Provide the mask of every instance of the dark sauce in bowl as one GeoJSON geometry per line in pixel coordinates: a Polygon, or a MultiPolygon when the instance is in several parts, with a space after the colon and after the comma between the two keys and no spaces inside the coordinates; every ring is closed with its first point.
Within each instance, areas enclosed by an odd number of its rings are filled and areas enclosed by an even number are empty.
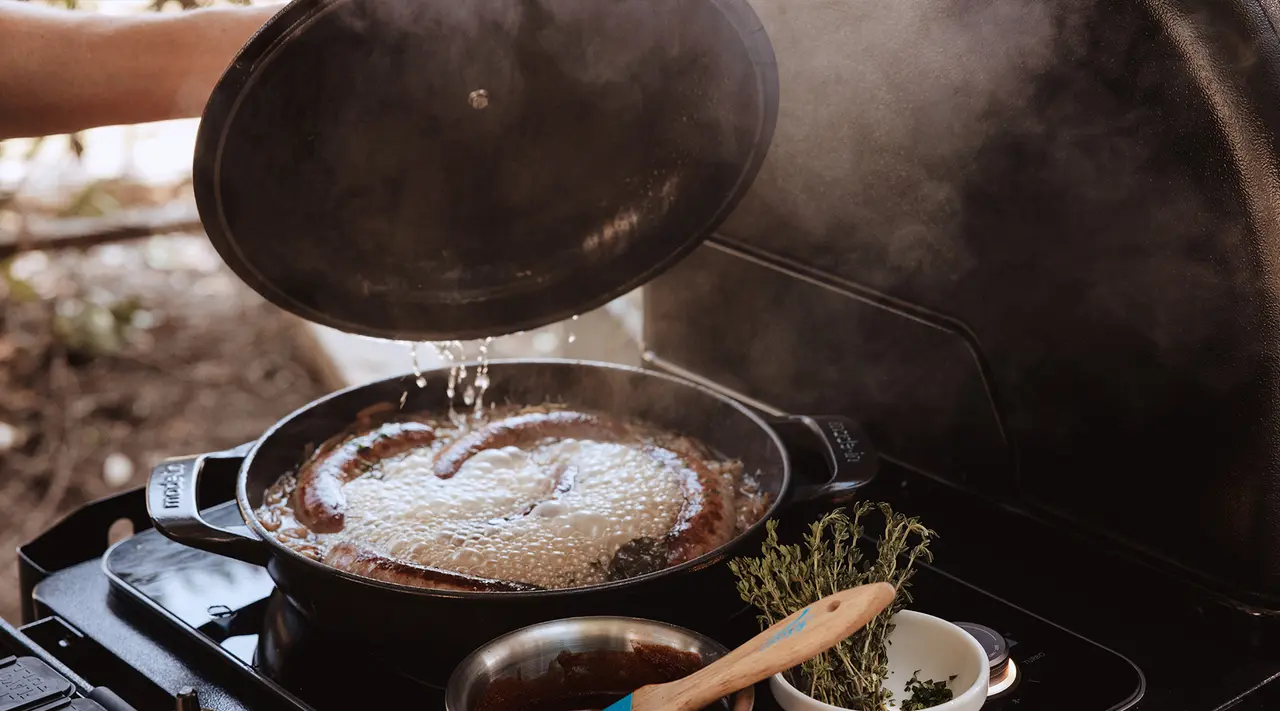
{"type": "MultiPolygon", "coordinates": [[[[507,677],[491,681],[471,711],[600,711],[642,686],[672,681],[685,677],[702,667],[702,661],[698,654],[659,645],[634,643],[631,651],[562,652],[549,666],[546,673],[532,678],[507,677]]],[[[730,707],[728,700],[723,699],[703,711],[727,711],[730,707]]]]}

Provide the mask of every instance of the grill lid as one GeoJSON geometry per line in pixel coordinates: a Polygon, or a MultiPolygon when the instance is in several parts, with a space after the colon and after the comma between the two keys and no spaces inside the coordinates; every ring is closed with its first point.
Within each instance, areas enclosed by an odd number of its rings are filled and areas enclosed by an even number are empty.
{"type": "Polygon", "coordinates": [[[306,319],[352,333],[406,340],[452,340],[497,335],[544,325],[601,305],[656,276],[699,244],[727,216],[755,177],[772,136],[778,101],[776,67],[768,39],[746,0],[380,0],[296,0],[281,11],[245,46],[212,93],[200,126],[193,173],[200,214],[211,240],[229,266],[266,299],[306,319]]]}

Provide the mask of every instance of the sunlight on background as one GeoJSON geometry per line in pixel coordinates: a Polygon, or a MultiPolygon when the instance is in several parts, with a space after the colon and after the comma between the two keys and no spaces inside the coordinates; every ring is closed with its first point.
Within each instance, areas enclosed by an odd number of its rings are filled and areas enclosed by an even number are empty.
{"type": "Polygon", "coordinates": [[[84,153],[79,158],[75,156],[68,141],[45,139],[31,155],[36,139],[15,139],[8,141],[0,158],[0,191],[15,189],[20,181],[25,181],[21,187],[26,195],[51,195],[110,178],[122,178],[149,185],[179,182],[189,177],[198,119],[186,119],[133,126],[104,127],[83,132],[84,153]]]}
{"type": "MultiPolygon", "coordinates": [[[[0,141],[0,193],[18,190],[19,185],[24,196],[30,198],[51,198],[102,180],[121,179],[144,185],[169,185],[186,180],[190,174],[198,118],[130,126],[105,127],[82,132],[84,151],[80,158],[76,157],[68,140],[62,137],[0,141]]],[[[77,12],[97,12],[109,15],[125,15],[153,11],[154,0],[82,0],[76,4],[77,12]]],[[[174,1],[165,3],[159,12],[181,12],[181,3],[174,1]]],[[[279,0],[257,1],[245,4],[263,5],[279,4],[279,0]]],[[[205,5],[223,5],[231,2],[212,2],[205,5]]],[[[47,2],[48,5],[61,6],[65,2],[47,2]]]]}

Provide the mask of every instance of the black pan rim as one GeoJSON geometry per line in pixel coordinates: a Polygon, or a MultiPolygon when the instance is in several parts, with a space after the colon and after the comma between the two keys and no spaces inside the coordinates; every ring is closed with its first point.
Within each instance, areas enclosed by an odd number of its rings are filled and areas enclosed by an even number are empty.
{"type": "MultiPolygon", "coordinates": [[[[612,363],[567,358],[509,358],[488,361],[490,368],[533,366],[556,366],[608,370],[659,379],[678,387],[687,387],[732,407],[759,427],[763,436],[769,437],[779,456],[782,476],[778,494],[758,520],[744,531],[712,551],[685,563],[631,578],[582,587],[526,591],[459,591],[425,588],[386,582],[350,573],[309,558],[277,541],[261,524],[248,498],[247,475],[258,451],[283,426],[305,416],[312,409],[349,393],[401,381],[411,384],[416,376],[408,374],[341,389],[307,404],[279,420],[256,441],[241,465],[236,484],[236,502],[245,523],[262,543],[268,546],[273,556],[280,556],[317,574],[335,577],[352,583],[425,598],[519,601],[596,594],[633,588],[667,576],[697,571],[721,563],[729,555],[727,550],[741,540],[756,535],[778,511],[791,484],[790,461],[785,443],[765,419],[742,403],[686,379],[642,368],[612,363]]],[[[447,372],[448,368],[425,370],[423,374],[447,372]]]]}

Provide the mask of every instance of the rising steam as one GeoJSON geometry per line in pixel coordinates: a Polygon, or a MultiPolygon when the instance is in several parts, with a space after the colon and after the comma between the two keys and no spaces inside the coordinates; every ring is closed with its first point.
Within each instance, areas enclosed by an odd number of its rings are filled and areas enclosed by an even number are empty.
{"type": "MultiPolygon", "coordinates": [[[[876,258],[889,273],[936,271],[963,272],[972,257],[953,236],[962,213],[960,190],[976,148],[999,126],[999,108],[1025,101],[1031,80],[1052,57],[1057,18],[1050,2],[949,3],[932,0],[803,0],[757,0],[752,4],[760,15],[777,51],[783,96],[774,151],[753,191],[763,203],[761,211],[784,213],[799,220],[801,234],[830,237],[851,225],[881,236],[887,250],[876,258]]],[[[759,217],[749,209],[736,216],[745,222],[759,217]]],[[[838,244],[826,253],[838,258],[838,244]]],[[[738,221],[725,231],[734,234],[738,221]]]]}

